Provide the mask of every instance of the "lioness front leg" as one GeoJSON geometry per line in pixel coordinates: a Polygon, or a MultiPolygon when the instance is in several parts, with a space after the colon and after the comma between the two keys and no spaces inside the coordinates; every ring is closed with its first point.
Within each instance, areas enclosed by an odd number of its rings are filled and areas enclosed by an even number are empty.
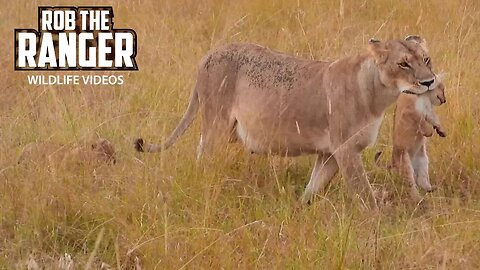
{"type": "Polygon", "coordinates": [[[338,167],[337,163],[335,159],[332,155],[326,154],[319,154],[316,159],[316,161],[309,182],[301,199],[301,202],[306,204],[310,203],[315,193],[323,191],[328,184],[338,171],[338,167]]]}
{"type": "Polygon", "coordinates": [[[376,201],[374,196],[373,191],[368,180],[363,164],[360,153],[354,149],[346,148],[348,149],[337,150],[337,153],[334,155],[341,173],[350,188],[363,202],[366,205],[372,209],[378,209],[376,201]]]}

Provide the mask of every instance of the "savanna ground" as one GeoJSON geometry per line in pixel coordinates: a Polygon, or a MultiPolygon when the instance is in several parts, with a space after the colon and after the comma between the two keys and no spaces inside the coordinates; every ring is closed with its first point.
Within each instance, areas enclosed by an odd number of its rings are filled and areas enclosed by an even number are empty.
{"type": "MultiPolygon", "coordinates": [[[[28,259],[47,269],[55,268],[64,252],[70,254],[77,268],[107,264],[115,268],[132,268],[136,259],[144,269],[217,268],[372,269],[480,269],[479,143],[480,99],[480,2],[472,0],[446,1],[348,0],[342,1],[187,1],[75,1],[75,5],[113,5],[115,14],[115,27],[134,28],[138,35],[138,72],[103,73],[125,75],[125,84],[120,86],[28,86],[26,74],[56,74],[44,73],[13,72],[13,28],[36,28],[38,1],[2,1],[0,12],[1,53],[0,96],[0,268],[26,268],[28,259]],[[400,38],[408,34],[419,34],[428,41],[435,71],[446,72],[447,104],[436,109],[449,133],[445,140],[436,136],[430,140],[431,177],[438,190],[426,196],[428,208],[423,210],[404,202],[407,195],[399,178],[373,165],[372,155],[378,150],[385,151],[385,158],[391,152],[392,108],[386,114],[376,146],[363,155],[371,181],[376,187],[388,190],[391,195],[379,214],[346,205],[347,189],[339,175],[334,179],[324,199],[318,197],[310,207],[301,207],[297,201],[308,180],[314,157],[288,158],[250,155],[234,144],[218,151],[218,157],[204,167],[195,164],[195,151],[199,136],[199,120],[174,147],[161,154],[137,154],[132,147],[132,141],[139,135],[151,141],[162,141],[175,126],[185,110],[195,78],[198,61],[207,51],[219,45],[235,41],[252,42],[311,59],[333,59],[354,53],[365,48],[368,39],[373,36],[383,39],[400,38]],[[16,159],[24,145],[34,141],[49,141],[67,144],[83,143],[97,136],[107,137],[116,144],[119,162],[114,166],[69,168],[55,171],[41,166],[16,166],[16,159]]],[[[42,5],[73,4],[66,1],[41,1],[42,5]]]]}

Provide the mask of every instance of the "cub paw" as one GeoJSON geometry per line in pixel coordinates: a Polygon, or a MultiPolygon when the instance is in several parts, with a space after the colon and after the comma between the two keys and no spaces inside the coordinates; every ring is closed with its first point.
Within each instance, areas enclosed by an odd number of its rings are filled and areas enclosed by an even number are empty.
{"type": "Polygon", "coordinates": [[[435,127],[435,130],[440,137],[445,137],[447,136],[446,132],[442,130],[443,129],[439,127],[435,127]]]}

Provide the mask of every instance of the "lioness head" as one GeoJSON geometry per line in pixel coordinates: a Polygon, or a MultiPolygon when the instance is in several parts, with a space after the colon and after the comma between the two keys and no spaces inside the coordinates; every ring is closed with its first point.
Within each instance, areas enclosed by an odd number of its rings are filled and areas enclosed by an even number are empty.
{"type": "Polygon", "coordinates": [[[425,41],[421,38],[417,36],[409,36],[402,40],[393,40],[384,42],[373,39],[370,40],[369,49],[375,59],[376,64],[380,73],[380,79],[383,84],[391,88],[398,90],[398,93],[405,92],[410,92],[416,94],[421,94],[436,87],[436,76],[432,70],[432,62],[428,54],[425,41]]]}
{"type": "Polygon", "coordinates": [[[115,152],[113,145],[110,141],[106,139],[100,138],[91,145],[92,150],[96,153],[98,153],[101,157],[103,159],[114,164],[116,163],[115,152]]]}

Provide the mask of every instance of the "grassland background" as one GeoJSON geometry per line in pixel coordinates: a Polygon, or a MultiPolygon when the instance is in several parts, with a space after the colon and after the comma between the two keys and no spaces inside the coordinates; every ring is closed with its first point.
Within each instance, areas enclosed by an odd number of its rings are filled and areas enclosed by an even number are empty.
{"type": "Polygon", "coordinates": [[[33,258],[42,266],[51,269],[65,252],[72,255],[76,268],[83,268],[92,254],[96,268],[103,262],[117,268],[131,268],[137,256],[144,269],[174,269],[183,268],[218,269],[254,268],[381,269],[480,269],[479,135],[480,99],[480,3],[474,0],[402,1],[395,0],[295,1],[220,1],[216,0],[134,1],[74,1],[74,5],[112,5],[115,13],[115,27],[134,28],[138,36],[138,72],[103,73],[125,75],[125,84],[121,86],[28,86],[26,72],[13,72],[13,28],[36,28],[37,5],[73,5],[68,1],[2,1],[0,8],[0,67],[0,268],[25,268],[28,259],[33,258]],[[419,34],[428,41],[435,70],[448,73],[446,80],[448,102],[437,110],[448,132],[447,139],[430,139],[431,177],[438,190],[427,196],[429,211],[419,211],[402,201],[405,196],[400,179],[372,165],[372,154],[379,149],[390,154],[392,115],[390,108],[383,123],[376,148],[365,153],[371,183],[390,191],[394,196],[379,215],[346,206],[344,202],[347,190],[340,177],[336,176],[324,200],[319,197],[311,207],[299,207],[297,200],[308,179],[314,157],[288,158],[251,156],[235,145],[230,145],[207,167],[196,167],[194,154],[199,136],[199,120],[172,149],[157,155],[139,155],[132,150],[131,141],[140,135],[149,140],[161,141],[167,135],[181,117],[187,105],[199,58],[213,47],[235,41],[252,42],[307,58],[318,59],[335,59],[364,49],[368,39],[373,36],[383,39],[400,38],[408,34],[419,34]],[[49,141],[68,144],[83,143],[97,136],[107,137],[115,143],[119,157],[117,166],[95,168],[83,167],[52,172],[40,166],[15,166],[16,159],[23,146],[32,141],[49,141]]]}

